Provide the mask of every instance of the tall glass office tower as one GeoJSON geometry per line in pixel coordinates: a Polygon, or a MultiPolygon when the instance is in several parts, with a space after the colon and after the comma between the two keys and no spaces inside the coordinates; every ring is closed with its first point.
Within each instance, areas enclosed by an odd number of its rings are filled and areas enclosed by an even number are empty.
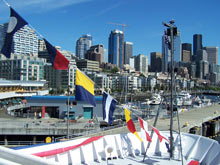
{"type": "Polygon", "coordinates": [[[181,60],[181,44],[180,31],[179,33],[178,31],[176,36],[174,36],[174,62],[180,62],[181,60]]]}
{"type": "Polygon", "coordinates": [[[84,59],[85,58],[85,54],[89,49],[92,45],[92,36],[88,34],[84,35],[77,40],[76,45],[76,56],[80,58],[80,59],[84,59]]]}
{"type": "Polygon", "coordinates": [[[168,64],[170,61],[171,60],[170,55],[170,51],[168,47],[168,41],[169,43],[168,39],[168,35],[167,37],[166,32],[164,32],[164,35],[162,37],[162,72],[168,72],[168,64]]]}
{"type": "Polygon", "coordinates": [[[193,55],[197,55],[197,51],[201,49],[202,49],[203,45],[202,47],[202,35],[200,34],[194,34],[193,37],[193,55]]]}
{"type": "Polygon", "coordinates": [[[109,38],[108,53],[108,62],[112,64],[115,64],[121,68],[122,67],[124,63],[123,48],[123,32],[118,30],[113,30],[115,31],[111,31],[109,38]]]}

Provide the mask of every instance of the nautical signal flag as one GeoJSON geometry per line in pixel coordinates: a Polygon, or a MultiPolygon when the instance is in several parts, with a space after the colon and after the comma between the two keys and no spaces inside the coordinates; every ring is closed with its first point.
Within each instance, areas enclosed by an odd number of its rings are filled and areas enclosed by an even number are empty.
{"type": "Polygon", "coordinates": [[[165,137],[160,134],[159,130],[158,130],[154,127],[152,125],[152,130],[156,133],[158,137],[160,142],[162,142],[162,139],[164,139],[168,141],[165,137]]]}
{"type": "Polygon", "coordinates": [[[52,64],[54,69],[57,70],[67,70],[68,68],[69,62],[67,58],[63,55],[53,46],[45,39],[44,39],[47,50],[50,57],[51,61],[52,64]]]}
{"type": "Polygon", "coordinates": [[[131,112],[126,108],[124,108],[125,113],[125,117],[127,125],[128,130],[135,135],[136,135],[136,136],[142,143],[142,139],[141,139],[136,131],[135,126],[131,118],[130,114],[131,112]]]}
{"type": "Polygon", "coordinates": [[[28,24],[11,6],[10,8],[10,19],[8,25],[7,31],[4,42],[3,46],[1,50],[1,53],[5,55],[8,58],[12,57],[11,56],[12,49],[13,35],[19,30],[23,27],[28,24]]]}
{"type": "Polygon", "coordinates": [[[139,117],[138,119],[140,124],[141,129],[142,133],[143,131],[146,137],[146,140],[150,142],[152,142],[152,140],[147,131],[148,131],[148,123],[144,121],[144,120],[139,117]]]}
{"type": "Polygon", "coordinates": [[[112,123],[113,119],[113,115],[117,101],[109,94],[105,92],[103,92],[103,120],[105,120],[110,126],[112,123]]]}
{"type": "Polygon", "coordinates": [[[75,97],[77,101],[84,101],[89,103],[94,106],[96,106],[94,94],[94,82],[78,69],[76,69],[76,83],[75,81],[76,89],[76,95],[75,97]]]}

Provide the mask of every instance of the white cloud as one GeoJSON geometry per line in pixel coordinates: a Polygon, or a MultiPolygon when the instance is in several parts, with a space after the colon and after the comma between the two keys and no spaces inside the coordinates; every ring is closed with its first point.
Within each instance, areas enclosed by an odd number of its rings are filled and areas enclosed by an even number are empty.
{"type": "Polygon", "coordinates": [[[42,8],[44,11],[51,10],[61,8],[71,5],[87,2],[91,1],[93,0],[25,0],[27,1],[19,0],[11,0],[7,2],[13,7],[21,9],[30,9],[28,10],[37,9],[38,11],[41,10],[42,12],[42,8]]]}

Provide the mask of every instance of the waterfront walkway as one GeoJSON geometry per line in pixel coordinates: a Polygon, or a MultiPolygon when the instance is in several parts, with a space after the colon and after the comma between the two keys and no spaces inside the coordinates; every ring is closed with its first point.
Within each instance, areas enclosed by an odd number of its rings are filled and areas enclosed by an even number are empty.
{"type": "MultiPolygon", "coordinates": [[[[220,116],[220,105],[216,104],[212,104],[211,106],[204,107],[192,109],[188,111],[182,112],[179,114],[180,124],[180,128],[181,132],[184,132],[189,133],[189,130],[194,127],[196,126],[201,127],[202,123],[209,121],[216,118],[220,116]]],[[[161,131],[169,131],[170,127],[170,119],[168,118],[159,118],[155,127],[161,131]]],[[[114,134],[123,133],[128,133],[129,131],[126,125],[122,126],[124,127],[121,127],[94,134],[91,136],[102,135],[114,134]]],[[[178,125],[177,118],[175,115],[173,122],[173,130],[178,131],[178,125]]],[[[152,126],[154,122],[154,118],[149,120],[148,121],[148,129],[151,130],[151,126],[152,126]]],[[[140,130],[140,126],[138,122],[136,122],[135,125],[137,131],[139,131],[140,130]]],[[[87,135],[90,136],[92,135],[87,135]]]]}

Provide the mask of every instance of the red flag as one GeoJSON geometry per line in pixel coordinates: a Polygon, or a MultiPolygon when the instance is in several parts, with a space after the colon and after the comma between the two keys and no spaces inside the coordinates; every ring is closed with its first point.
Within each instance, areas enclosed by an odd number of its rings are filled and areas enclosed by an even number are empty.
{"type": "Polygon", "coordinates": [[[157,134],[160,142],[163,140],[161,139],[164,139],[168,141],[165,137],[160,134],[159,130],[158,130],[154,127],[152,126],[153,131],[157,134]]]}
{"type": "Polygon", "coordinates": [[[191,160],[188,165],[199,165],[199,162],[194,160],[191,160]]]}
{"type": "Polygon", "coordinates": [[[55,70],[68,70],[68,68],[69,62],[67,58],[63,55],[53,46],[45,39],[44,39],[48,52],[50,56],[51,62],[55,70]]]}
{"type": "Polygon", "coordinates": [[[147,124],[147,122],[146,122],[142,119],[140,117],[138,118],[139,120],[140,126],[143,130],[145,133],[147,141],[152,142],[152,140],[147,131],[148,131],[147,124]]]}

